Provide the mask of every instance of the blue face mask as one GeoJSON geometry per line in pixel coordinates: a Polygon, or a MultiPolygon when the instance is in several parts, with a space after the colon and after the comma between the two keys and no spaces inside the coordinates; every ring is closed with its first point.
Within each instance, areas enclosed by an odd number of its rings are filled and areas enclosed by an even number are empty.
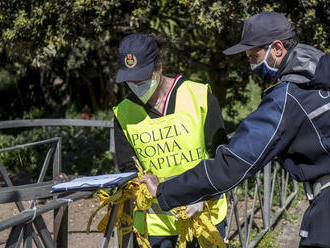
{"type": "MultiPolygon", "coordinates": [[[[256,64],[251,64],[251,66],[252,72],[259,76],[263,81],[270,84],[275,77],[277,73],[278,69],[270,66],[268,64],[266,60],[270,52],[271,46],[270,44],[266,52],[265,57],[260,63],[256,64]]],[[[274,67],[276,63],[276,59],[274,65],[274,67]]]]}

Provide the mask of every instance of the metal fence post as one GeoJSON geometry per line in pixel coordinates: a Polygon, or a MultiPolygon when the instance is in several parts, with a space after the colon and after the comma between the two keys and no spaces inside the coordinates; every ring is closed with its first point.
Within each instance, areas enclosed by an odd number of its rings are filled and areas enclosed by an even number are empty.
{"type": "Polygon", "coordinates": [[[244,232],[245,236],[244,245],[243,247],[247,247],[248,241],[248,179],[246,179],[244,183],[244,232]]]}
{"type": "MultiPolygon", "coordinates": [[[[54,239],[55,247],[61,248],[66,247],[68,247],[68,207],[69,206],[65,205],[59,208],[55,209],[54,210],[54,220],[53,224],[54,228],[54,239]]],[[[61,138],[59,138],[58,142],[57,142],[53,166],[53,178],[55,178],[62,171],[61,154],[61,138]]],[[[56,199],[56,196],[54,196],[54,199],[56,199]]]]}
{"type": "Polygon", "coordinates": [[[264,217],[264,228],[268,228],[270,224],[270,218],[271,204],[270,200],[271,196],[271,162],[264,167],[264,213],[263,211],[264,217]]]}

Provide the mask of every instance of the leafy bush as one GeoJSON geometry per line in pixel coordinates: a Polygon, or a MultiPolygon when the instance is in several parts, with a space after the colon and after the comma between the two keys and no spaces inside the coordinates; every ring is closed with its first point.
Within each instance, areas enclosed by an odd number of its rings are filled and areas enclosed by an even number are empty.
{"type": "MultiPolygon", "coordinates": [[[[55,137],[62,137],[62,168],[65,173],[78,175],[92,175],[108,173],[114,171],[114,167],[111,154],[109,151],[109,128],[91,127],[38,127],[36,128],[22,128],[10,130],[6,130],[0,137],[0,148],[9,147],[22,144],[30,143],[55,137]]],[[[11,173],[18,173],[23,171],[32,174],[35,178],[39,173],[50,145],[39,145],[35,147],[0,153],[0,160],[11,173]]],[[[93,118],[110,120],[111,114],[107,114],[103,112],[93,118]]],[[[78,113],[70,112],[67,118],[76,118],[78,113]]],[[[31,113],[27,115],[34,116],[31,113]]]]}

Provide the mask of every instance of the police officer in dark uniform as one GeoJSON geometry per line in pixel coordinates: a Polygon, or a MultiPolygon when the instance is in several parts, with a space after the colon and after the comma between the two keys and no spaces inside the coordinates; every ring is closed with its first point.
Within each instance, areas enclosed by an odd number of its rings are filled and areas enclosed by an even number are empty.
{"type": "Polygon", "coordinates": [[[257,74],[265,83],[271,83],[270,87],[265,90],[263,98],[257,110],[249,115],[241,124],[228,145],[220,145],[217,149],[215,158],[202,161],[194,168],[169,181],[159,184],[156,177],[149,176],[144,179],[153,195],[157,197],[160,207],[165,210],[171,209],[178,206],[200,201],[228,191],[261,169],[276,155],[283,160],[283,166],[295,180],[306,183],[311,187],[306,187],[309,194],[310,204],[304,215],[301,226],[300,233],[301,238],[300,247],[330,247],[330,126],[330,56],[311,46],[298,43],[294,27],[283,15],[275,12],[262,12],[245,20],[240,43],[224,51],[225,54],[230,55],[245,51],[249,59],[253,73],[257,74]]]}

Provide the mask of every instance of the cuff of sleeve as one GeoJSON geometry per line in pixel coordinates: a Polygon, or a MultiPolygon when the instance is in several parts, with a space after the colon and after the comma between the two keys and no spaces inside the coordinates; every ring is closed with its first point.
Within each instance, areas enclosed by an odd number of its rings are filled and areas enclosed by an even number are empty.
{"type": "Polygon", "coordinates": [[[156,195],[158,202],[159,205],[161,209],[165,211],[169,211],[171,209],[168,205],[166,201],[166,199],[164,191],[164,183],[160,183],[157,189],[156,195]]]}

